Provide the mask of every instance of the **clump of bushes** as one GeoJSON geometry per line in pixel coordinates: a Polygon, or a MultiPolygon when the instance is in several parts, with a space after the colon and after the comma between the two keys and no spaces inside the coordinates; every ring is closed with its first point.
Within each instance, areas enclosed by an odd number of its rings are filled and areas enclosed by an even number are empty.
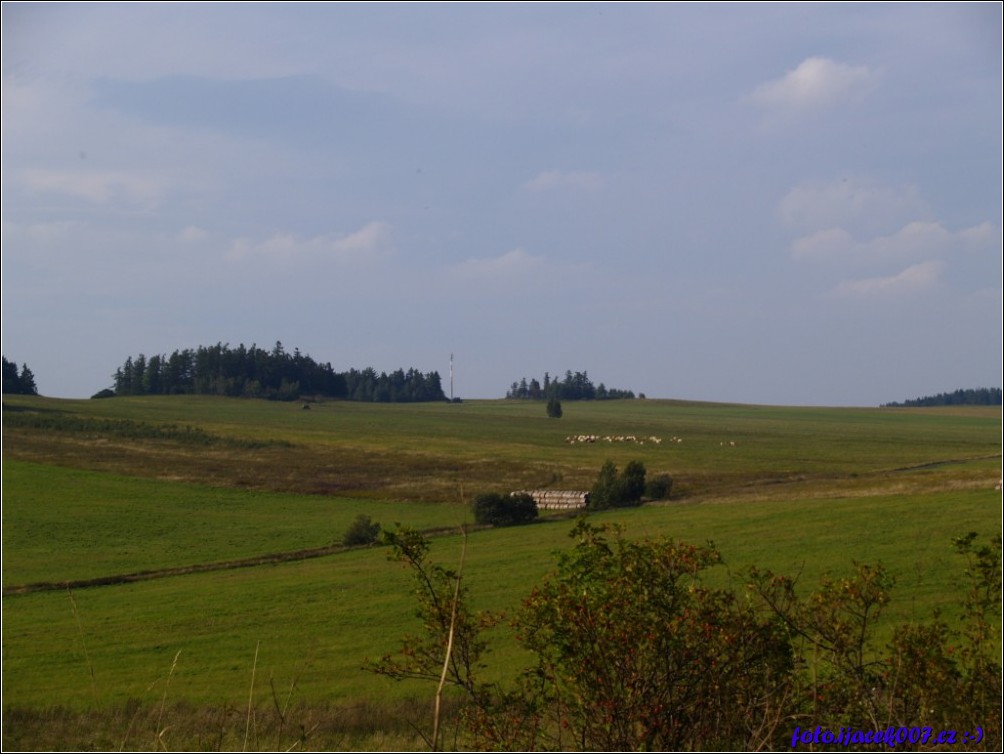
{"type": "Polygon", "coordinates": [[[646,470],[644,464],[639,461],[629,462],[619,474],[617,467],[611,460],[607,460],[601,469],[595,483],[590,491],[589,508],[593,510],[600,510],[619,507],[630,507],[640,505],[646,490],[646,470]]]}
{"type": "Polygon", "coordinates": [[[380,524],[372,521],[370,516],[365,514],[359,514],[343,535],[342,544],[346,546],[362,546],[374,544],[380,536],[381,530],[380,524]]]}
{"type": "Polygon", "coordinates": [[[476,524],[498,526],[509,526],[527,523],[537,518],[538,514],[537,505],[532,496],[526,493],[514,493],[510,495],[499,493],[490,492],[478,495],[472,505],[473,513],[476,524]]]}
{"type": "Polygon", "coordinates": [[[645,497],[651,500],[663,500],[669,497],[672,487],[673,481],[671,477],[665,474],[661,474],[651,478],[646,482],[645,489],[645,497]]]}

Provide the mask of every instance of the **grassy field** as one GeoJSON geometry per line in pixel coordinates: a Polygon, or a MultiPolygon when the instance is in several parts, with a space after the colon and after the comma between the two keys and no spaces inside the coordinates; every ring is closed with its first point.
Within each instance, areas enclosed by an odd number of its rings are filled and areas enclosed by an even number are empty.
{"type": "MultiPolygon", "coordinates": [[[[3,694],[5,747],[121,748],[235,748],[248,727],[248,696],[254,700],[257,749],[296,742],[294,719],[314,733],[300,743],[308,748],[406,748],[420,743],[400,720],[430,688],[390,682],[362,669],[366,662],[396,649],[402,634],[417,630],[410,577],[378,547],[274,564],[171,576],[115,586],[8,594],[15,587],[192,566],[330,546],[360,512],[389,527],[395,522],[436,531],[432,556],[450,564],[460,559],[460,526],[470,519],[463,501],[478,491],[544,486],[587,489],[604,460],[643,460],[650,474],[669,473],[675,481],[671,501],[594,517],[623,524],[631,537],[660,536],[718,544],[728,564],[711,578],[729,581],[750,564],[798,574],[808,587],[824,572],[845,572],[853,561],[883,562],[898,581],[887,621],[922,619],[939,607],[952,617],[963,563],[950,550],[951,537],[973,530],[987,534],[1001,530],[1001,409],[828,409],[699,404],[645,400],[566,405],[563,420],[548,420],[542,404],[506,401],[408,405],[297,404],[187,397],[70,401],[4,396],[3,461],[3,694]],[[661,436],[663,444],[567,443],[565,437],[579,434],[661,436]],[[182,733],[186,720],[213,717],[199,732],[182,733]],[[174,732],[155,738],[167,718],[174,732]]],[[[571,521],[552,518],[530,526],[470,533],[466,572],[477,606],[509,610],[554,567],[554,551],[567,547],[571,521]]],[[[510,638],[500,631],[492,663],[500,674],[524,660],[510,638]]]]}

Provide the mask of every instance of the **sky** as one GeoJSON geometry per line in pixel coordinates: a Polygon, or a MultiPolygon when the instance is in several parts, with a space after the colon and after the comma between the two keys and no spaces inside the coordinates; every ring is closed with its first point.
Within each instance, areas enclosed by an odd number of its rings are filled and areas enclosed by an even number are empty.
{"type": "Polygon", "coordinates": [[[453,353],[457,397],[501,399],[514,380],[583,371],[594,383],[660,398],[788,405],[871,406],[965,388],[1002,385],[1002,7],[1000,3],[892,4],[421,4],[4,3],[2,9],[2,347],[5,358],[30,366],[42,395],[83,399],[106,387],[125,358],[222,343],[295,348],[337,369],[438,371],[447,383],[453,353]]]}

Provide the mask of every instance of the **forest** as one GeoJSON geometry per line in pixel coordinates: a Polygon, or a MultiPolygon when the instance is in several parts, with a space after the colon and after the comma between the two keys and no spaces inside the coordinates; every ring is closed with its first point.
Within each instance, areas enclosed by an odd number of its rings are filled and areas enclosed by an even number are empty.
{"type": "Polygon", "coordinates": [[[883,404],[883,407],[923,407],[973,405],[1002,405],[1002,388],[978,388],[976,389],[959,389],[949,393],[940,393],[936,395],[898,402],[883,404]]]}
{"type": "Polygon", "coordinates": [[[370,368],[338,372],[328,363],[320,363],[296,349],[291,354],[278,341],[271,351],[241,344],[235,348],[222,344],[175,351],[168,356],[162,355],[129,357],[113,374],[113,390],[101,392],[98,396],[126,395],[203,394],[291,401],[307,395],[368,402],[417,402],[446,400],[438,372],[422,373],[415,369],[399,369],[389,374],[370,368]]]}
{"type": "Polygon", "coordinates": [[[525,376],[518,382],[513,382],[505,397],[509,399],[544,400],[554,399],[563,400],[583,400],[632,399],[636,397],[633,391],[608,388],[602,383],[594,385],[586,372],[576,372],[566,371],[564,379],[551,378],[549,373],[545,372],[542,383],[534,377],[528,381],[525,376]]]}

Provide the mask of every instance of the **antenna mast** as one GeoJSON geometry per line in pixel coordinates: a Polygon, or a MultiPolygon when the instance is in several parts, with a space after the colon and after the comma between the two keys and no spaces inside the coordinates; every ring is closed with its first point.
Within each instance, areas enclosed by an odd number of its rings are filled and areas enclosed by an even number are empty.
{"type": "Polygon", "coordinates": [[[452,404],[454,397],[454,368],[453,364],[454,356],[451,351],[450,358],[450,400],[452,404]]]}

